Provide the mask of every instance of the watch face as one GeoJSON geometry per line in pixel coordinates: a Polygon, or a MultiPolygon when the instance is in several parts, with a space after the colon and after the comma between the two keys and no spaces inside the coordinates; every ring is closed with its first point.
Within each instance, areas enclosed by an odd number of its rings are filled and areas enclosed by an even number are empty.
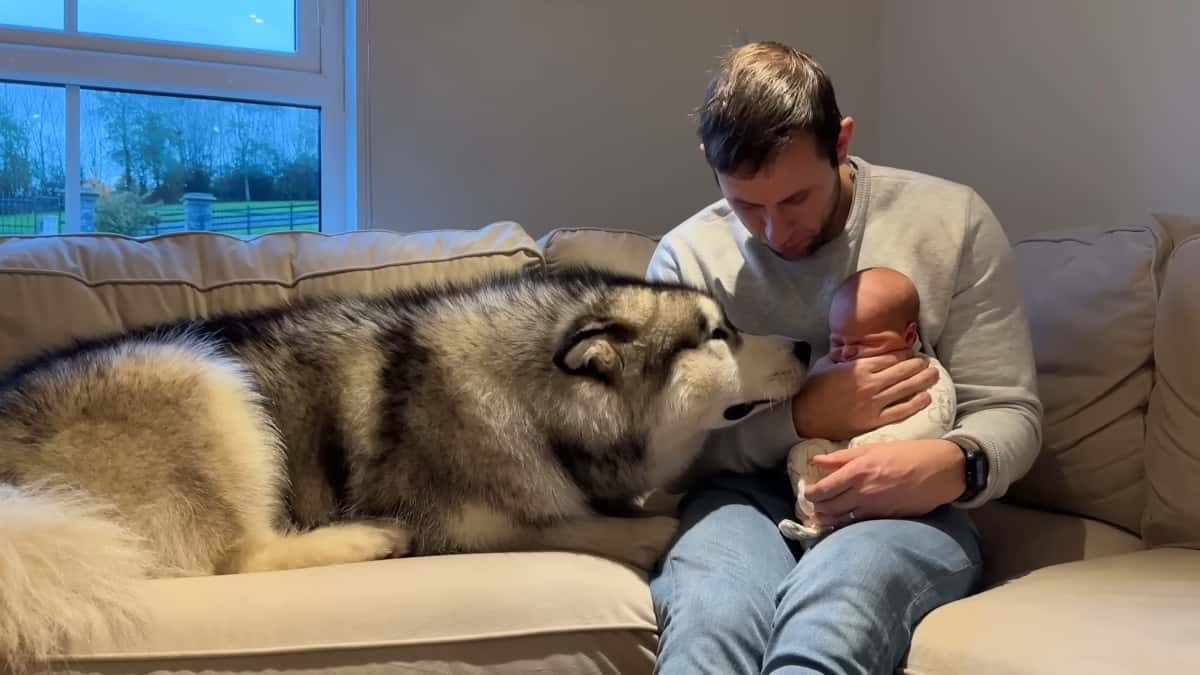
{"type": "Polygon", "coordinates": [[[974,468],[973,475],[976,485],[974,486],[978,489],[982,489],[986,486],[987,482],[988,463],[986,455],[981,452],[975,452],[971,454],[971,461],[974,468]]]}

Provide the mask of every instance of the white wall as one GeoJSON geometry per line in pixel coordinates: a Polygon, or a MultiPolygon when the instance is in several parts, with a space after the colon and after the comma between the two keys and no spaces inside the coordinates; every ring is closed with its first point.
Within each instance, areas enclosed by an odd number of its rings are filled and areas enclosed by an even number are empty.
{"type": "Polygon", "coordinates": [[[718,196],[698,148],[690,114],[699,103],[717,56],[729,45],[745,40],[778,39],[813,53],[831,71],[844,112],[860,120],[854,151],[870,157],[878,153],[880,0],[845,2],[770,0],[618,0],[566,2],[559,0],[441,0],[437,2],[368,1],[361,4],[367,23],[363,91],[369,128],[361,178],[367,193],[360,216],[362,226],[409,229],[476,227],[500,219],[516,219],[536,237],[557,226],[601,226],[662,233],[718,196]]]}
{"type": "Polygon", "coordinates": [[[988,200],[1012,238],[1049,228],[1149,221],[1151,211],[1200,212],[1200,2],[1189,0],[1003,0],[889,0],[883,3],[879,161],[934,173],[973,185],[988,200]]]}

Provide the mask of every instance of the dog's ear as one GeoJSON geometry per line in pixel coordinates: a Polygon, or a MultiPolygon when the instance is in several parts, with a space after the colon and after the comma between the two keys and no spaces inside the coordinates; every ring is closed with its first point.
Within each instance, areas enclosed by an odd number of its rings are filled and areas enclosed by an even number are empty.
{"type": "Polygon", "coordinates": [[[611,381],[614,374],[623,367],[622,359],[614,343],[619,337],[620,330],[611,322],[593,321],[572,333],[563,344],[555,358],[555,362],[560,369],[572,374],[588,376],[607,382],[611,381]]]}

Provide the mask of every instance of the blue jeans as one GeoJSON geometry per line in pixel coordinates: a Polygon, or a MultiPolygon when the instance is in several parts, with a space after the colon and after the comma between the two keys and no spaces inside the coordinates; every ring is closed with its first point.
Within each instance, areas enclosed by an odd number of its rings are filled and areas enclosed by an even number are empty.
{"type": "Polygon", "coordinates": [[[813,543],[797,543],[783,537],[776,527],[780,519],[793,516],[794,496],[782,469],[747,475],[723,474],[687,496],[681,504],[681,532],[650,581],[660,632],[657,673],[717,673],[724,675],[747,673],[894,673],[906,658],[915,626],[929,611],[974,592],[982,574],[978,534],[963,511],[946,505],[921,518],[863,521],[842,528],[813,543]]]}

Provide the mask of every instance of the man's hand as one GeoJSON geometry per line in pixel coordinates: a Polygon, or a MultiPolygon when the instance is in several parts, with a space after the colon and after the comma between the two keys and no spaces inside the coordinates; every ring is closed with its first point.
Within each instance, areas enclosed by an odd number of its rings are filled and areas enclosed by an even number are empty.
{"type": "Polygon", "coordinates": [[[813,525],[820,527],[838,527],[863,519],[920,516],[960,497],[965,490],[964,459],[960,448],[950,441],[936,440],[899,441],[852,448],[814,457],[813,465],[833,472],[805,489],[805,498],[811,502],[813,525]]]}
{"type": "Polygon", "coordinates": [[[792,400],[793,422],[800,437],[845,440],[885,425],[901,421],[930,405],[931,398],[927,391],[939,378],[938,370],[923,356],[904,357],[896,354],[885,354],[837,364],[823,360],[810,372],[804,387],[792,400]]]}

